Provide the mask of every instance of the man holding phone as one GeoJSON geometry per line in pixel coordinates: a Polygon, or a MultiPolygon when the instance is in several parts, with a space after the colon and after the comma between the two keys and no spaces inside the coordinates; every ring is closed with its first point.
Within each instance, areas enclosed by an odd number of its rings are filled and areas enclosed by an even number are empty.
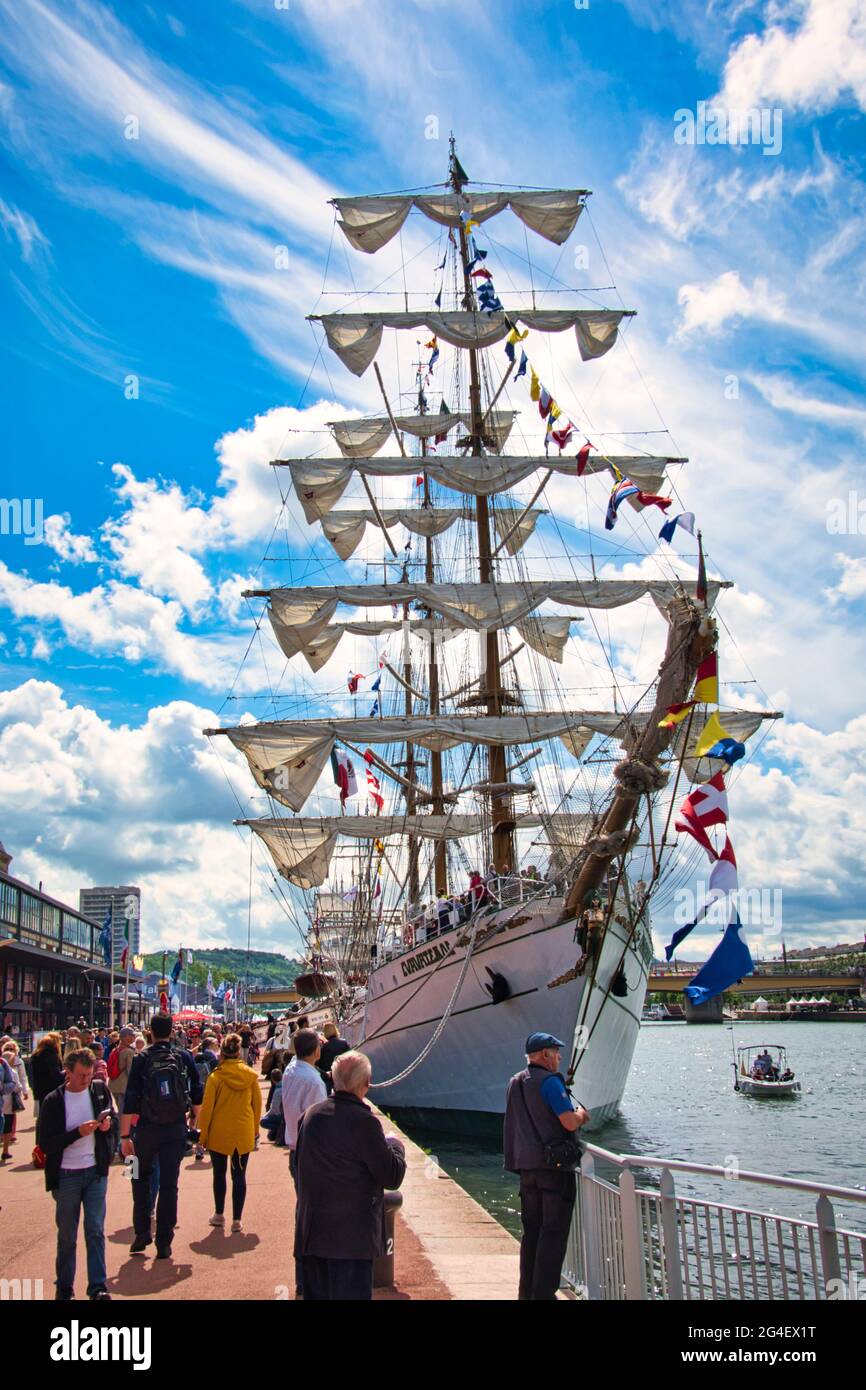
{"type": "Polygon", "coordinates": [[[46,1189],[54,1195],[57,1231],[56,1298],[65,1301],[74,1298],[78,1228],[82,1207],[88,1271],[87,1296],[94,1301],[107,1301],[104,1228],[108,1172],[114,1148],[112,1131],[116,1123],[116,1111],[106,1083],[93,1079],[94,1055],[89,1048],[78,1048],[65,1055],[66,1083],[45,1097],[40,1110],[36,1140],[46,1156],[45,1172],[46,1189]]]}

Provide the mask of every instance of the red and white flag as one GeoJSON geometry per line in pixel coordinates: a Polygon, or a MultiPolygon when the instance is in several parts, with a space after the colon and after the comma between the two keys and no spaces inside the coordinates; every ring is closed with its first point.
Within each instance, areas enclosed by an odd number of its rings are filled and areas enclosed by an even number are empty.
{"type": "Polygon", "coordinates": [[[716,851],[706,832],[708,827],[726,823],[728,818],[728,805],[723,772],[719,771],[708,782],[696,788],[684,801],[675,821],[675,829],[689,834],[707,850],[713,860],[718,858],[716,851]]]}
{"type": "Polygon", "coordinates": [[[366,771],[368,795],[375,805],[377,813],[381,814],[384,803],[384,799],[381,793],[381,782],[372,769],[373,753],[368,749],[365,753],[366,771]]]}
{"type": "Polygon", "coordinates": [[[736,860],[733,847],[727,834],[724,848],[710,871],[708,888],[711,895],[717,895],[732,892],[738,890],[738,873],[736,860]]]}

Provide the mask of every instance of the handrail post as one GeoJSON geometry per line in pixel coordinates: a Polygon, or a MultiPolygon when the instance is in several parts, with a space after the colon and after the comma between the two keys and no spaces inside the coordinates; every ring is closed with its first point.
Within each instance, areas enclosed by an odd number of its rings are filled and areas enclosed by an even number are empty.
{"type": "Polygon", "coordinates": [[[583,1243],[583,1266],[588,1300],[599,1301],[604,1296],[600,1260],[600,1247],[595,1169],[593,1156],[587,1151],[582,1158],[578,1180],[581,1185],[581,1200],[580,1204],[581,1222],[580,1237],[583,1243]]]}
{"type": "Polygon", "coordinates": [[[625,1280],[625,1296],[628,1301],[642,1300],[646,1297],[642,1254],[642,1243],[639,1218],[639,1203],[634,1175],[630,1169],[626,1168],[621,1172],[619,1180],[620,1214],[623,1249],[623,1264],[625,1280]]]}
{"type": "Polygon", "coordinates": [[[819,1230],[819,1240],[821,1253],[824,1288],[824,1298],[828,1297],[828,1286],[831,1280],[836,1282],[837,1289],[841,1286],[841,1271],[834,1208],[828,1196],[823,1192],[816,1202],[816,1219],[819,1230]]]}
{"type": "Polygon", "coordinates": [[[664,1286],[666,1299],[679,1301],[683,1299],[682,1276],[678,1236],[674,1177],[669,1169],[662,1169],[660,1181],[660,1207],[664,1269],[664,1286]]]}

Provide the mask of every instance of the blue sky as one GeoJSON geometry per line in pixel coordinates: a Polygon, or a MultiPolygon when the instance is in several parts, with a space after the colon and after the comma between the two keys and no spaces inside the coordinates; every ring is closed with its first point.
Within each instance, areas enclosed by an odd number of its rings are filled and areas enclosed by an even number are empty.
{"type": "MultiPolygon", "coordinates": [[[[287,570],[261,566],[280,501],[267,461],[293,441],[308,453],[334,410],[376,410],[375,382],[348,376],[305,321],[322,291],[376,283],[373,264],[334,241],[329,196],[441,183],[451,127],[470,176],[489,182],[592,187],[591,216],[620,294],[639,313],[626,338],[602,363],[576,367],[563,346],[544,343],[548,372],[594,431],[668,429],[690,460],[678,495],[701,516],[714,569],[738,584],[722,604],[728,677],[744,701],[785,709],[786,716],[731,791],[739,860],[759,883],[784,891],[786,940],[854,939],[862,933],[865,538],[827,533],[827,506],[862,484],[866,19],[863,0],[814,0],[766,5],[567,3],[305,0],[155,7],[1,0],[0,88],[4,453],[1,495],[44,498],[46,544],[0,536],[0,831],[20,873],[72,898],[85,881],[140,881],[145,891],[144,940],[237,941],[246,938],[248,848],[228,823],[251,789],[242,768],[214,758],[197,734],[221,708],[252,631],[239,588],[287,570]],[[759,105],[782,114],[782,151],[673,143],[674,113],[713,99],[730,110],[759,105]],[[277,247],[287,247],[288,270],[274,266],[277,247]]],[[[532,256],[571,283],[610,284],[587,218],[564,253],[533,243],[532,256]],[[589,267],[573,275],[567,257],[574,242],[588,244],[589,267]]],[[[280,664],[256,642],[224,719],[249,711],[280,664]]],[[[254,939],[261,945],[294,944],[269,880],[256,876],[254,939]]],[[[635,683],[651,673],[659,645],[624,628],[617,659],[635,683]]],[[[520,279],[524,238],[498,218],[501,274],[520,279]]],[[[294,579],[340,573],[327,544],[313,536],[315,562],[294,566],[294,579]]],[[[561,479],[548,500],[565,525],[581,520],[572,489],[561,479]]],[[[342,698],[342,672],[322,686],[289,677],[312,701],[342,698]]],[[[417,217],[404,241],[421,265],[434,229],[417,217]]],[[[618,532],[619,562],[654,563],[647,527],[631,552],[618,532]]],[[[298,556],[308,543],[290,507],[289,549],[298,556]]]]}

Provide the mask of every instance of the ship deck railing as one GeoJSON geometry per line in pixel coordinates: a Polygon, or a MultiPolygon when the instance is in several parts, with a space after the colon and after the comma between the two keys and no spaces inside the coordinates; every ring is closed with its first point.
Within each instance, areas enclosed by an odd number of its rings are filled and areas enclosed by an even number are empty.
{"type": "Polygon", "coordinates": [[[578,1196],[563,1269],[563,1282],[585,1300],[783,1301],[857,1299],[866,1295],[866,1234],[836,1226],[839,1204],[858,1204],[866,1219],[866,1191],[740,1169],[733,1155],[725,1168],[664,1158],[617,1154],[589,1143],[577,1176],[578,1196]],[[815,1219],[759,1209],[756,1205],[715,1200],[676,1188],[675,1175],[694,1175],[702,1187],[738,1184],[738,1198],[741,1184],[798,1193],[814,1211],[815,1219]]]}

